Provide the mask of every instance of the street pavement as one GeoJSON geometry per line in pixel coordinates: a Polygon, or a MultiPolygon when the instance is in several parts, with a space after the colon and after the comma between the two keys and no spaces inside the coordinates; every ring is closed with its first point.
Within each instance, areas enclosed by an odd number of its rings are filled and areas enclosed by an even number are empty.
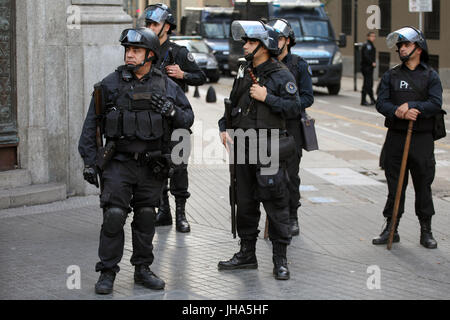
{"type": "MultiPolygon", "coordinates": [[[[385,246],[373,246],[370,240],[382,231],[384,221],[382,213],[387,193],[385,177],[378,164],[379,153],[384,140],[383,118],[378,115],[374,107],[360,107],[360,94],[353,91],[352,79],[344,77],[341,95],[332,97],[318,87],[316,91],[316,103],[307,111],[315,118],[320,150],[303,154],[300,170],[302,205],[299,210],[300,236],[294,237],[288,249],[288,260],[291,277],[290,281],[276,281],[272,274],[272,247],[270,241],[262,239],[266,214],[262,211],[257,251],[258,270],[217,271],[218,260],[226,260],[239,250],[238,240],[231,236],[228,197],[229,176],[225,153],[218,140],[217,121],[223,113],[223,98],[229,94],[232,78],[225,78],[215,85],[217,103],[205,103],[207,85],[200,88],[200,98],[193,98],[193,88],[187,93],[196,115],[193,137],[193,151],[189,168],[191,197],[187,204],[187,215],[192,231],[188,234],[177,233],[174,226],[158,227],[154,239],[155,260],[151,269],[167,283],[164,291],[153,291],[133,283],[133,269],[129,261],[132,251],[130,226],[132,214],[128,218],[125,228],[126,243],[120,271],[116,278],[113,295],[97,296],[93,289],[99,275],[95,271],[102,212],[99,207],[97,195],[70,198],[64,201],[38,206],[0,210],[0,299],[66,300],[112,300],[116,299],[157,300],[350,300],[394,299],[409,300],[450,299],[450,138],[441,139],[436,145],[437,173],[433,189],[436,215],[433,219],[433,233],[439,245],[435,250],[426,249],[419,244],[419,224],[414,212],[414,192],[411,184],[407,189],[405,214],[399,225],[400,240],[389,252],[385,246]]],[[[171,199],[172,210],[175,202],[171,199]]]]}

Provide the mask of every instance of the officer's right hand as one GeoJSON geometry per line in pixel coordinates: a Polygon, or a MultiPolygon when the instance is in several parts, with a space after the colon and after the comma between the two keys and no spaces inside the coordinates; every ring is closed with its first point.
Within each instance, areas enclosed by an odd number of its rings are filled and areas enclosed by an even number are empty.
{"type": "Polygon", "coordinates": [[[167,117],[173,117],[175,114],[175,108],[174,104],[165,97],[159,94],[155,93],[151,95],[150,104],[153,110],[167,117]]]}
{"type": "Polygon", "coordinates": [[[407,113],[409,109],[408,107],[408,103],[405,103],[400,106],[399,106],[395,112],[395,116],[400,119],[404,119],[406,114],[407,113]]]}
{"type": "Polygon", "coordinates": [[[89,183],[95,185],[98,189],[99,187],[98,179],[97,175],[97,171],[95,167],[86,165],[84,168],[83,173],[84,179],[89,183]]]}
{"type": "Polygon", "coordinates": [[[229,144],[232,145],[233,143],[233,141],[227,131],[222,131],[224,132],[220,132],[220,136],[222,144],[224,145],[228,153],[230,152],[229,148],[229,144]]]}
{"type": "Polygon", "coordinates": [[[404,119],[409,120],[416,121],[418,116],[421,112],[418,109],[412,108],[410,109],[409,109],[405,115],[404,119]]]}

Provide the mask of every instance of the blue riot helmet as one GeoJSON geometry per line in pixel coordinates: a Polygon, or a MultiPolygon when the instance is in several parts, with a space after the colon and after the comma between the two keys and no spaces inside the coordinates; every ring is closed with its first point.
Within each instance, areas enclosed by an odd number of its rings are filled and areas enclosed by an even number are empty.
{"type": "Polygon", "coordinates": [[[130,71],[136,71],[146,63],[153,60],[157,60],[159,56],[160,43],[158,38],[153,31],[147,28],[138,28],[136,29],[125,29],[122,33],[119,39],[121,43],[125,48],[130,46],[139,47],[147,49],[146,52],[146,57],[144,61],[140,64],[136,66],[129,66],[130,71]],[[154,57],[148,57],[151,50],[154,54],[154,57]]]}
{"type": "Polygon", "coordinates": [[[168,34],[171,34],[173,30],[177,28],[176,22],[171,10],[167,5],[160,3],[156,4],[148,5],[144,11],[144,15],[146,24],[153,22],[159,23],[163,22],[163,26],[161,30],[158,35],[159,37],[166,23],[170,25],[170,28],[168,34]]]}
{"type": "Polygon", "coordinates": [[[289,22],[285,19],[279,18],[281,19],[272,19],[268,24],[272,27],[277,31],[278,31],[279,35],[280,36],[291,39],[290,40],[289,49],[294,46],[295,46],[296,42],[295,34],[289,22]]]}
{"type": "MultiPolygon", "coordinates": [[[[387,45],[389,48],[393,48],[395,45],[399,49],[402,43],[409,42],[414,43],[422,49],[421,60],[428,63],[429,57],[428,48],[426,40],[422,31],[411,26],[407,26],[400,29],[389,34],[386,39],[387,45]]],[[[416,49],[405,57],[399,57],[404,62],[408,61],[416,49]]]]}
{"type": "Polygon", "coordinates": [[[279,52],[278,45],[278,32],[270,26],[266,25],[260,21],[249,21],[237,20],[232,22],[231,29],[232,36],[235,41],[246,41],[249,39],[256,40],[260,41],[260,45],[251,53],[244,58],[248,61],[253,60],[254,56],[259,49],[261,45],[267,48],[271,56],[278,56],[279,52]]]}

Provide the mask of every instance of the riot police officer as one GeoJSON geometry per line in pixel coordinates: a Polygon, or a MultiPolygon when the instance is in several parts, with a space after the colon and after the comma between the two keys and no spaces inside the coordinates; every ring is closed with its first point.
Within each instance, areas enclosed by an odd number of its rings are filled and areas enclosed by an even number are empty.
{"type": "MultiPolygon", "coordinates": [[[[156,66],[173,80],[186,92],[188,85],[195,86],[200,86],[206,82],[206,77],[196,63],[192,54],[184,47],[169,41],[169,36],[176,27],[176,21],[170,9],[164,4],[161,3],[148,6],[145,10],[144,17],[146,26],[151,29],[158,35],[161,45],[160,56],[156,62],[156,66]]],[[[175,198],[176,208],[176,230],[180,232],[190,232],[190,226],[185,215],[185,209],[186,201],[190,195],[188,191],[188,179],[187,162],[177,166],[170,180],[170,191],[175,198]]],[[[161,202],[156,219],[156,226],[172,225],[172,216],[170,210],[168,193],[169,189],[167,181],[163,190],[161,202]]]]}
{"type": "Polygon", "coordinates": [[[375,37],[376,37],[375,32],[372,31],[367,34],[367,42],[362,46],[361,55],[361,70],[364,79],[362,91],[361,104],[364,106],[375,105],[375,100],[373,90],[373,76],[374,70],[376,66],[376,49],[374,45],[375,37]],[[371,101],[369,104],[366,100],[366,95],[369,95],[371,101]]]}
{"type": "Polygon", "coordinates": [[[128,213],[133,209],[132,236],[133,252],[130,263],[135,266],[134,281],[152,289],[164,289],[165,283],[152,272],[149,267],[154,260],[152,243],[154,234],[155,207],[159,205],[161,192],[169,167],[170,152],[169,143],[172,130],[176,128],[188,128],[192,125],[194,117],[189,103],[180,87],[152,65],[159,56],[159,41],[154,32],[146,28],[124,30],[119,40],[125,49],[125,64],[102,80],[95,88],[100,88],[100,100],[92,99],[84,124],[79,143],[79,152],[85,164],[84,178],[90,183],[98,186],[97,172],[99,173],[101,186],[100,205],[103,210],[103,222],[100,233],[99,254],[100,261],[96,265],[96,272],[102,272],[95,286],[96,294],[111,294],[124,249],[124,233],[123,229],[128,213]],[[106,142],[106,147],[97,154],[96,137],[100,142],[102,137],[95,135],[98,122],[106,142]]]}
{"type": "Polygon", "coordinates": [[[294,77],[282,63],[275,59],[278,54],[278,33],[272,28],[258,21],[233,21],[231,29],[234,40],[244,40],[244,51],[247,62],[239,68],[230,96],[231,104],[230,112],[218,121],[222,143],[228,148],[230,142],[237,148],[238,140],[233,141],[237,132],[256,132],[257,140],[257,148],[252,147],[249,140],[240,141],[246,147],[240,152],[238,148],[234,156],[238,159],[243,157],[245,162],[235,164],[237,213],[236,220],[237,233],[240,238],[240,251],[227,261],[219,261],[218,270],[253,269],[258,267],[255,251],[260,213],[259,209],[261,201],[268,216],[269,226],[269,237],[273,245],[273,273],[276,279],[285,280],[291,278],[287,263],[286,251],[291,239],[291,232],[289,220],[289,211],[286,164],[287,157],[295,151],[295,141],[286,134],[286,118],[298,116],[300,108],[300,100],[294,77]],[[259,157],[256,163],[250,160],[252,155],[259,154],[265,138],[263,134],[268,129],[267,137],[279,132],[279,153],[280,163],[275,173],[264,173],[266,168],[259,157]],[[292,141],[284,146],[283,141],[292,141]],[[234,133],[225,129],[235,129],[234,133]]]}
{"type": "Polygon", "coordinates": [[[309,107],[313,104],[314,100],[311,75],[312,77],[312,72],[307,62],[301,57],[291,53],[291,48],[296,44],[294,32],[289,22],[284,19],[276,19],[269,23],[280,35],[278,42],[280,53],[277,59],[283,62],[295,77],[301,101],[301,115],[297,117],[287,119],[287,132],[295,138],[296,146],[296,151],[287,163],[290,183],[289,184],[289,196],[290,218],[291,230],[292,236],[299,235],[298,213],[297,210],[301,206],[300,199],[300,185],[299,168],[302,155],[303,133],[301,125],[300,117],[305,115],[305,109],[309,107]]]}
{"type": "MultiPolygon", "coordinates": [[[[408,170],[411,174],[415,191],[415,211],[420,223],[421,231],[420,244],[427,248],[437,248],[437,243],[431,233],[431,220],[435,212],[433,204],[431,187],[435,174],[434,139],[433,135],[434,121],[435,116],[442,112],[442,86],[437,73],[427,65],[428,59],[428,48],[423,32],[413,27],[404,27],[388,35],[387,40],[388,47],[397,46],[399,55],[402,63],[385,73],[382,79],[376,109],[386,117],[385,123],[388,128],[385,145],[385,159],[384,164],[389,193],[383,214],[387,219],[386,227],[379,237],[373,239],[373,244],[386,244],[388,239],[397,186],[407,130],[409,121],[414,121],[413,130],[408,158],[404,183],[400,200],[398,215],[399,221],[404,211],[405,192],[408,182],[408,170]]],[[[398,223],[395,225],[394,242],[400,242],[398,223]]]]}

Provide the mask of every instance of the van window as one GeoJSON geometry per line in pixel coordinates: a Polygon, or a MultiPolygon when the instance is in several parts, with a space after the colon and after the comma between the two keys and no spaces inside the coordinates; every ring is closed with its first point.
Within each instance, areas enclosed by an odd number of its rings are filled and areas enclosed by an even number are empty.
{"type": "Polygon", "coordinates": [[[329,25],[328,21],[323,20],[309,19],[303,19],[302,22],[302,28],[304,32],[304,36],[307,37],[322,38],[329,39],[331,38],[330,34],[329,25]]]}
{"type": "Polygon", "coordinates": [[[206,38],[215,39],[224,39],[229,38],[230,23],[220,22],[205,22],[203,24],[206,38]]]}

